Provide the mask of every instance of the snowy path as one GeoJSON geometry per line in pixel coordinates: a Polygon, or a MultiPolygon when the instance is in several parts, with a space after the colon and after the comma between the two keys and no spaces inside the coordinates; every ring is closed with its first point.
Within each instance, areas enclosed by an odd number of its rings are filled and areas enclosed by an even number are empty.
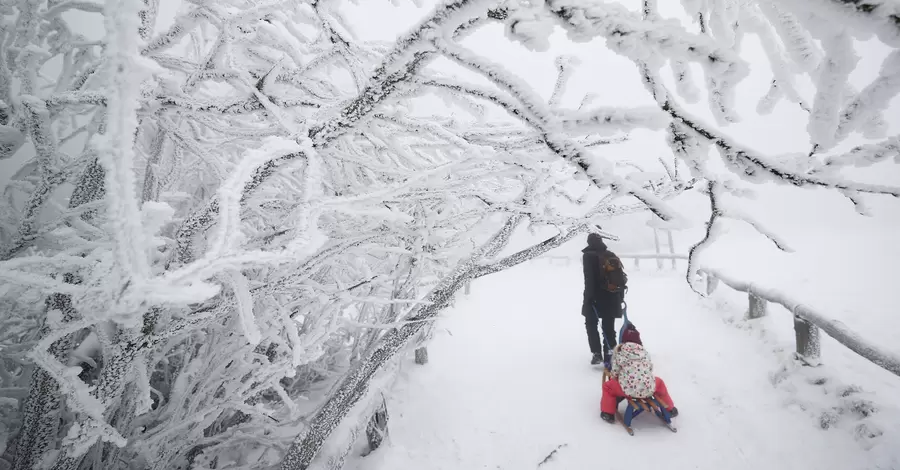
{"type": "Polygon", "coordinates": [[[439,329],[429,347],[430,363],[426,366],[407,366],[405,376],[392,391],[389,444],[349,467],[366,470],[457,469],[534,469],[553,450],[563,445],[541,469],[592,470],[609,468],[646,469],[823,469],[848,470],[872,468],[864,450],[845,433],[820,431],[804,413],[784,407],[784,396],[768,382],[775,358],[762,353],[758,341],[716,317],[716,312],[700,306],[682,280],[671,275],[633,273],[630,280],[629,312],[653,358],[657,374],[664,378],[682,415],[675,420],[680,432],[673,434],[648,415],[635,419],[635,437],[627,435],[620,425],[610,425],[599,420],[601,373],[590,366],[580,309],[581,274],[579,269],[530,264],[480,280],[439,325],[439,329]]]}

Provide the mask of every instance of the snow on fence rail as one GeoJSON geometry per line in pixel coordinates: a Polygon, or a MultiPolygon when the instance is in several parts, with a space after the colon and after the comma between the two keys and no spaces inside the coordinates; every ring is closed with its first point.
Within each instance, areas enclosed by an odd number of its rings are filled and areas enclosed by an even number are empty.
{"type": "Polygon", "coordinates": [[[747,319],[763,318],[767,312],[767,302],[777,303],[793,314],[797,357],[807,365],[819,365],[821,349],[819,333],[820,329],[852,351],[893,374],[900,376],[900,356],[868,342],[859,334],[853,331],[840,321],[829,319],[775,289],[760,287],[748,282],[736,280],[718,271],[707,268],[698,271],[706,278],[706,290],[708,295],[714,291],[720,281],[735,290],[748,293],[749,305],[747,319]]]}

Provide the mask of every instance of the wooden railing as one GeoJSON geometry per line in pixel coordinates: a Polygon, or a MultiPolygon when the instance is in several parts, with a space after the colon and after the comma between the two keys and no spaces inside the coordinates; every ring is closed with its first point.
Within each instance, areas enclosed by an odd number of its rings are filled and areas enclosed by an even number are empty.
{"type": "MultiPolygon", "coordinates": [[[[671,260],[672,265],[672,269],[677,269],[677,260],[687,260],[687,255],[681,254],[654,253],[640,254],[616,254],[622,260],[630,259],[634,260],[634,265],[635,269],[640,269],[640,261],[645,260],[652,259],[656,260],[658,269],[663,269],[664,265],[664,260],[671,260]]],[[[553,264],[568,266],[574,263],[581,263],[581,257],[575,258],[568,256],[544,256],[533,259],[535,261],[546,260],[553,264]]]]}
{"type": "Polygon", "coordinates": [[[677,269],[677,259],[686,260],[688,259],[687,255],[672,253],[668,254],[664,253],[655,253],[651,254],[620,254],[618,255],[620,259],[633,259],[635,269],[640,269],[640,260],[655,259],[658,269],[663,269],[663,260],[671,260],[671,265],[672,269],[677,269]]]}
{"type": "Polygon", "coordinates": [[[757,286],[751,283],[736,280],[716,270],[705,268],[698,271],[706,280],[706,291],[708,296],[714,291],[720,282],[735,290],[748,293],[748,304],[747,319],[761,318],[767,314],[767,303],[772,302],[780,305],[793,314],[795,334],[797,358],[807,365],[819,365],[821,353],[820,330],[863,358],[900,377],[900,356],[868,342],[859,334],[853,331],[840,321],[829,319],[806,306],[778,291],[757,286]]]}
{"type": "MultiPolygon", "coordinates": [[[[650,253],[648,254],[622,254],[618,255],[620,259],[633,259],[635,269],[640,269],[640,260],[652,259],[656,259],[658,269],[663,269],[663,260],[671,260],[672,264],[672,269],[677,269],[677,260],[681,259],[686,260],[688,255],[669,253],[671,254],[661,253],[650,253]]],[[[531,262],[548,262],[552,265],[569,266],[576,262],[581,264],[581,257],[575,258],[568,256],[563,256],[557,255],[555,256],[547,255],[532,258],[531,262]]],[[[471,292],[471,283],[467,282],[464,287],[464,295],[469,295],[471,292]]]]}

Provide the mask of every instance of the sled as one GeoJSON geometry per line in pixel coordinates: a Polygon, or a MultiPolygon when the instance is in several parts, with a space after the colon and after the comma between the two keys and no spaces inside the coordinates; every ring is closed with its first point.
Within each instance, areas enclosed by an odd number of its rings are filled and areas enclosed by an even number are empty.
{"type": "Polygon", "coordinates": [[[623,425],[628,433],[633,436],[634,432],[631,426],[633,419],[645,411],[649,411],[661,419],[666,427],[673,432],[677,432],[677,428],[673,425],[670,414],[656,397],[645,399],[634,399],[626,396],[628,403],[624,415],[617,411],[617,417],[621,420],[623,425]]]}
{"type": "MultiPolygon", "coordinates": [[[[624,413],[621,412],[617,409],[615,414],[616,420],[622,424],[629,435],[634,435],[634,431],[631,426],[634,418],[646,411],[650,412],[660,418],[668,429],[673,432],[677,432],[677,428],[673,424],[670,414],[657,398],[655,397],[641,399],[629,397],[624,398],[628,403],[624,413]]],[[[610,378],[610,373],[607,368],[602,376],[604,382],[610,378]]]]}

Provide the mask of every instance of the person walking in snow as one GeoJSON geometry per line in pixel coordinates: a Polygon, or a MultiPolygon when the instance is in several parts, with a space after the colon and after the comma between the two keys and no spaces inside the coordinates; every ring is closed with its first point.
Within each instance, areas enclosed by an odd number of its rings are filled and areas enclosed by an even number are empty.
{"type": "Polygon", "coordinates": [[[627,279],[621,262],[617,256],[607,248],[600,235],[592,233],[587,236],[587,247],[583,249],[583,265],[585,286],[583,296],[582,314],[584,317],[589,346],[592,354],[591,364],[599,364],[609,360],[609,350],[616,346],[615,318],[622,318],[622,307],[627,279]],[[603,341],[598,331],[598,325],[602,327],[603,341]]]}
{"type": "Polygon", "coordinates": [[[610,378],[603,385],[601,403],[601,418],[610,423],[614,423],[618,402],[625,397],[640,398],[656,397],[662,406],[666,408],[672,417],[678,416],[678,411],[675,407],[664,382],[660,377],[654,376],[652,363],[648,353],[643,347],[639,332],[632,324],[628,324],[622,334],[622,343],[614,349],[611,363],[610,378]]]}

